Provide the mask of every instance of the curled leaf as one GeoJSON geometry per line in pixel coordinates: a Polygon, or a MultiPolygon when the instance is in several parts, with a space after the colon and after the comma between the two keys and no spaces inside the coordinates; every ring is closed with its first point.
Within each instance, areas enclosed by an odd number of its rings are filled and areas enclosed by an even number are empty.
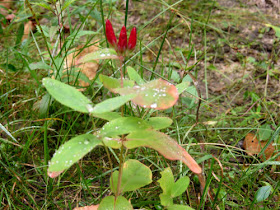
{"type": "Polygon", "coordinates": [[[192,171],[197,174],[200,174],[202,171],[201,167],[197,164],[195,160],[191,157],[187,151],[179,145],[178,145],[176,141],[175,141],[167,135],[163,133],[157,131],[151,130],[147,130],[144,132],[142,131],[134,132],[130,134],[126,137],[126,141],[124,141],[124,146],[128,148],[129,149],[138,147],[142,146],[147,147],[154,149],[164,156],[166,158],[172,160],[180,160],[187,165],[190,169],[192,171]]]}

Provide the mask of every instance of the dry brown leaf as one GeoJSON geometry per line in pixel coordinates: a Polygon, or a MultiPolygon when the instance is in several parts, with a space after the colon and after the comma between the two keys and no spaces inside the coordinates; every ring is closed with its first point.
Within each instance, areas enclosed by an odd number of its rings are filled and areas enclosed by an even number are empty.
{"type": "MultiPolygon", "coordinates": [[[[253,133],[248,133],[245,138],[245,139],[243,143],[243,147],[249,155],[252,155],[257,154],[257,155],[261,152],[262,148],[264,148],[267,142],[261,141],[258,140],[256,136],[257,135],[251,134],[253,133]]],[[[266,148],[265,152],[264,150],[265,158],[264,158],[262,154],[261,157],[262,160],[268,159],[274,155],[276,150],[272,143],[266,148]]],[[[280,161],[280,156],[278,156],[277,161],[280,161]]]]}
{"type": "Polygon", "coordinates": [[[28,38],[30,31],[34,29],[34,27],[32,21],[27,21],[29,22],[25,23],[24,28],[24,34],[22,38],[22,41],[28,38]]]}
{"type": "MultiPolygon", "coordinates": [[[[66,58],[65,67],[64,65],[65,70],[64,71],[71,68],[71,66],[75,66],[80,68],[82,73],[88,77],[90,81],[91,80],[94,79],[99,66],[98,61],[96,61],[96,63],[91,62],[87,62],[87,63],[82,62],[82,57],[83,57],[89,53],[91,53],[98,50],[99,49],[97,45],[95,45],[93,44],[88,47],[83,49],[84,46],[78,46],[75,51],[67,56],[66,58]],[[81,51],[79,50],[84,49],[81,51]]],[[[90,84],[79,79],[79,85],[85,87],[86,87],[90,84]]]]}
{"type": "Polygon", "coordinates": [[[11,10],[11,0],[0,0],[0,5],[6,7],[7,9],[7,10],[2,8],[0,8],[0,13],[5,16],[8,15],[8,11],[10,8],[11,10]]]}
{"type": "Polygon", "coordinates": [[[92,205],[92,206],[78,207],[74,208],[74,210],[97,210],[99,205],[92,205]]]}

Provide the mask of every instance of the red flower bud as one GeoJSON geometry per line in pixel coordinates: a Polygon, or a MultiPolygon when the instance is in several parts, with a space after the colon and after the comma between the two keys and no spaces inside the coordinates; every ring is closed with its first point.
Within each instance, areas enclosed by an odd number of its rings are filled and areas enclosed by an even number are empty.
{"type": "Polygon", "coordinates": [[[123,26],[120,33],[119,37],[118,46],[118,51],[122,53],[123,52],[127,49],[127,35],[125,26],[123,26]]]}
{"type": "Polygon", "coordinates": [[[109,43],[110,44],[115,47],[117,42],[116,36],[115,35],[114,30],[110,21],[108,19],[106,22],[106,28],[105,26],[106,32],[106,37],[109,43]]]}
{"type": "Polygon", "coordinates": [[[128,49],[132,51],[135,47],[136,46],[137,38],[137,31],[135,26],[131,31],[129,38],[128,45],[128,49]]]}

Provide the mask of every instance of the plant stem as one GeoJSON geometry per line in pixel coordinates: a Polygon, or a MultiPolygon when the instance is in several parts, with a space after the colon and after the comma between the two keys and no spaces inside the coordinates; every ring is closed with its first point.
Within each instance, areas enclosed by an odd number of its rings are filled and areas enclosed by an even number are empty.
{"type": "MultiPolygon", "coordinates": [[[[117,187],[116,198],[121,194],[120,188],[121,186],[121,181],[123,169],[123,164],[124,160],[123,156],[124,150],[123,142],[124,138],[124,135],[122,135],[121,140],[122,144],[119,158],[120,162],[119,163],[119,171],[117,187]]],[[[124,65],[124,58],[123,56],[119,56],[120,61],[120,65],[121,81],[121,88],[123,88],[123,80],[124,75],[122,69],[122,65],[124,65]]],[[[121,112],[122,118],[124,115],[124,106],[122,106],[121,108],[121,112]]],[[[125,65],[124,67],[124,72],[125,70],[125,65]]]]}

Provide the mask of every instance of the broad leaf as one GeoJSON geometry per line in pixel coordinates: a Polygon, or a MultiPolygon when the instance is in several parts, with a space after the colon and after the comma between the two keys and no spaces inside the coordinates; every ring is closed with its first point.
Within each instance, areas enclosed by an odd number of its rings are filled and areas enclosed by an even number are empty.
{"type": "Polygon", "coordinates": [[[169,167],[164,170],[165,171],[160,172],[161,176],[161,177],[158,181],[163,191],[163,194],[166,194],[170,196],[171,194],[172,189],[175,182],[174,179],[173,174],[170,168],[169,167]]]}
{"type": "Polygon", "coordinates": [[[255,196],[256,202],[261,202],[267,199],[269,196],[272,190],[272,187],[269,185],[265,186],[264,186],[258,189],[258,191],[257,191],[255,196]]]}
{"type": "Polygon", "coordinates": [[[94,107],[92,109],[87,106],[90,113],[97,114],[105,113],[110,112],[120,107],[124,104],[126,103],[135,97],[134,93],[129,95],[119,96],[105,100],[98,104],[94,107]]]}
{"type": "Polygon", "coordinates": [[[175,204],[175,205],[168,206],[167,209],[168,210],[194,210],[194,209],[188,206],[175,204]]]}
{"type": "Polygon", "coordinates": [[[169,206],[173,205],[173,198],[169,195],[165,194],[161,194],[159,195],[160,199],[161,205],[165,206],[169,206]]]}
{"type": "Polygon", "coordinates": [[[55,153],[49,164],[48,173],[48,175],[52,178],[56,177],[57,176],[65,170],[67,169],[79,160],[88,153],[95,147],[98,145],[102,145],[102,142],[95,136],[91,134],[84,134],[73,138],[61,146],[60,147],[55,153]]]}
{"type": "MultiPolygon", "coordinates": [[[[150,169],[146,166],[138,161],[139,160],[127,160],[123,165],[123,171],[120,190],[122,192],[133,191],[151,183],[152,181],[152,173],[150,169]]],[[[111,190],[115,193],[116,193],[119,173],[118,171],[115,171],[112,176],[110,180],[110,184],[111,190]]]]}
{"type": "Polygon", "coordinates": [[[190,85],[190,82],[186,81],[183,81],[183,82],[177,85],[176,86],[177,90],[179,94],[183,93],[186,89],[187,90],[190,85]]]}
{"type": "Polygon", "coordinates": [[[108,147],[114,148],[115,149],[119,149],[122,145],[121,139],[119,138],[115,138],[117,137],[113,138],[105,137],[102,139],[104,144],[108,147]]]}
{"type": "Polygon", "coordinates": [[[62,104],[71,108],[77,111],[84,112],[82,113],[87,113],[89,112],[87,106],[91,106],[92,102],[80,92],[78,90],[71,86],[63,83],[57,80],[49,78],[44,78],[43,80],[43,84],[46,88],[50,95],[62,104]]]}
{"type": "Polygon", "coordinates": [[[120,58],[118,57],[116,51],[114,49],[108,48],[104,48],[106,49],[101,49],[97,51],[90,53],[84,56],[81,60],[83,63],[97,60],[106,59],[116,59],[120,58]]]}
{"type": "Polygon", "coordinates": [[[104,136],[112,137],[121,135],[126,134],[137,131],[142,131],[146,129],[151,128],[151,126],[146,122],[140,118],[134,117],[121,117],[106,123],[103,127],[100,132],[101,135],[104,136]]]}
{"type": "MultiPolygon", "coordinates": [[[[100,80],[106,88],[113,92],[113,89],[118,88],[122,87],[121,86],[121,80],[119,79],[117,79],[103,75],[99,75],[99,78],[100,80]]],[[[130,88],[134,86],[134,81],[128,80],[123,80],[123,87],[130,87],[130,88]]]]}
{"type": "Polygon", "coordinates": [[[176,181],[174,185],[172,186],[171,195],[173,198],[179,196],[184,193],[189,185],[190,181],[189,177],[185,176],[186,177],[181,177],[180,179],[176,181]]]}
{"type": "MultiPolygon", "coordinates": [[[[116,112],[106,112],[102,113],[91,113],[91,115],[97,118],[106,119],[104,120],[110,121],[121,117],[121,114],[116,112]]],[[[94,107],[90,107],[90,110],[94,109],[92,108],[94,107]]]]}
{"type": "Polygon", "coordinates": [[[159,110],[167,109],[171,107],[177,102],[178,98],[179,95],[176,87],[170,83],[164,80],[160,79],[156,80],[154,80],[150,82],[140,86],[135,86],[132,88],[117,88],[112,91],[122,95],[133,94],[137,94],[137,95],[132,101],[136,104],[145,108],[151,108],[159,110]]]}
{"type": "Polygon", "coordinates": [[[175,141],[167,135],[163,133],[157,131],[151,130],[147,130],[144,132],[134,132],[128,135],[126,138],[127,141],[124,142],[125,147],[129,149],[139,147],[141,146],[153,148],[161,154],[166,158],[172,160],[179,160],[186,164],[194,173],[200,174],[202,171],[200,167],[196,162],[188,153],[188,152],[179,145],[178,145],[176,141],[175,141]]]}
{"type": "Polygon", "coordinates": [[[143,79],[141,77],[135,70],[135,69],[129,66],[128,66],[126,70],[127,70],[128,75],[130,79],[134,81],[139,85],[141,85],[145,83],[143,79]]]}
{"type": "Polygon", "coordinates": [[[118,196],[115,201],[115,197],[113,196],[106,196],[101,202],[98,208],[98,210],[133,210],[133,208],[127,199],[122,196],[118,196]]]}
{"type": "Polygon", "coordinates": [[[152,117],[146,120],[146,122],[154,128],[152,129],[158,130],[163,129],[168,127],[172,124],[173,120],[167,117],[152,117]]]}

